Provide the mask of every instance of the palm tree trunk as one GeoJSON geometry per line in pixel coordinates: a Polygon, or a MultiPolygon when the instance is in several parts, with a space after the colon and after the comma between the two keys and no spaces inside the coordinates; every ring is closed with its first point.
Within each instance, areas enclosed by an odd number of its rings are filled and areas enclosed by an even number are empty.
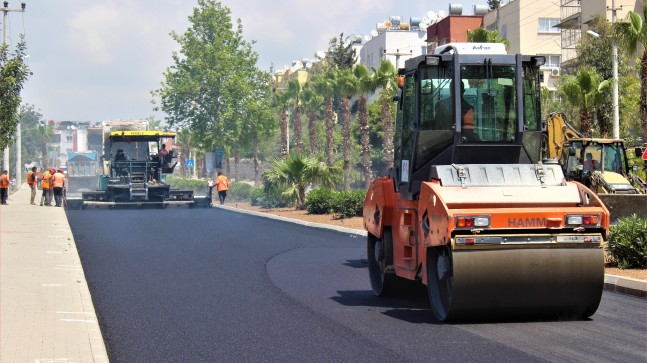
{"type": "Polygon", "coordinates": [[[298,202],[297,209],[303,210],[306,206],[305,207],[305,202],[306,196],[305,189],[301,188],[299,188],[298,193],[298,197],[299,201],[298,202]]]}
{"type": "Polygon", "coordinates": [[[640,79],[641,77],[641,95],[640,100],[641,134],[643,142],[647,142],[647,50],[645,50],[642,55],[641,60],[640,79]]]}
{"type": "Polygon", "coordinates": [[[382,100],[381,114],[383,125],[383,145],[384,159],[386,164],[387,170],[394,167],[394,153],[393,126],[393,122],[391,118],[391,110],[389,100],[382,100]]]}
{"type": "Polygon", "coordinates": [[[326,99],[325,107],[326,121],[326,152],[327,166],[332,167],[334,163],[333,154],[333,132],[334,128],[333,111],[333,102],[331,97],[326,99]]]}
{"type": "Polygon", "coordinates": [[[234,177],[236,181],[241,179],[240,178],[240,150],[238,147],[234,148],[234,177]]]}
{"type": "Polygon", "coordinates": [[[595,111],[597,120],[598,120],[598,125],[600,132],[600,136],[605,138],[609,138],[609,123],[605,116],[602,108],[600,107],[596,107],[595,111]]]}
{"type": "Polygon", "coordinates": [[[359,123],[362,153],[362,161],[364,181],[365,188],[369,188],[371,181],[371,160],[370,156],[371,148],[369,136],[369,125],[366,96],[362,95],[359,98],[359,123]]]}
{"type": "Polygon", "coordinates": [[[309,135],[310,147],[312,155],[317,155],[318,153],[318,146],[317,144],[318,138],[317,134],[316,115],[314,112],[310,112],[309,114],[308,112],[308,125],[309,135]]]}
{"type": "Polygon", "coordinates": [[[284,156],[288,154],[288,115],[286,111],[283,111],[281,115],[280,122],[281,141],[281,145],[280,156],[284,156]]]}
{"type": "Polygon", "coordinates": [[[349,99],[345,96],[342,100],[342,119],[343,125],[342,129],[343,145],[343,151],[342,149],[343,157],[344,181],[344,190],[350,190],[350,168],[351,162],[350,158],[351,150],[351,115],[349,103],[349,99]]]}
{"type": "Polygon", "coordinates": [[[254,137],[253,142],[253,153],[254,175],[254,186],[258,185],[260,172],[259,150],[259,142],[258,137],[254,137]]]}
{"type": "Polygon", "coordinates": [[[295,145],[295,149],[301,151],[302,149],[302,134],[301,113],[300,108],[298,104],[294,107],[294,134],[295,138],[294,141],[295,145]]]}
{"type": "Polygon", "coordinates": [[[586,137],[591,137],[591,114],[587,107],[582,107],[580,117],[581,115],[580,127],[582,134],[586,137]]]}

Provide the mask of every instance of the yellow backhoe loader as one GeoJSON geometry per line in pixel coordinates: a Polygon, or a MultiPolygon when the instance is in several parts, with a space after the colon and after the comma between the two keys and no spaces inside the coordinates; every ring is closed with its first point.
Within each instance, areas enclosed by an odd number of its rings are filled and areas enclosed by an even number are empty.
{"type": "Polygon", "coordinates": [[[557,159],[562,167],[566,179],[577,181],[585,185],[595,192],[605,204],[611,213],[612,220],[636,214],[642,218],[647,218],[647,183],[630,169],[623,139],[593,138],[586,138],[570,124],[566,120],[562,113],[552,113],[547,120],[547,143],[545,150],[547,159],[557,159]]]}

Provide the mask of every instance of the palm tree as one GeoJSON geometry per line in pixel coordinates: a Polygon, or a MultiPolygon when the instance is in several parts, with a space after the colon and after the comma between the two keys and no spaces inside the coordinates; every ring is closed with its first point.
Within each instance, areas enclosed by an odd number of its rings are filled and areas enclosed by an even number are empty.
{"type": "Polygon", "coordinates": [[[628,21],[625,21],[616,23],[614,30],[618,43],[630,56],[635,56],[639,50],[641,52],[640,61],[640,73],[641,87],[640,104],[641,126],[641,135],[643,140],[647,140],[647,23],[643,20],[647,18],[647,2],[643,6],[643,18],[638,13],[631,11],[628,14],[628,21]]]}
{"type": "Polygon", "coordinates": [[[292,113],[293,117],[294,129],[294,140],[295,150],[302,150],[302,138],[301,115],[301,104],[302,88],[298,80],[295,79],[288,82],[287,85],[287,95],[292,103],[293,103],[292,107],[293,111],[292,113]]]}
{"type": "Polygon", "coordinates": [[[276,91],[274,94],[274,101],[277,108],[280,112],[280,124],[281,142],[281,146],[280,155],[283,156],[287,155],[289,153],[288,136],[288,110],[289,94],[284,91],[276,91]]]}
{"type": "Polygon", "coordinates": [[[366,67],[360,64],[353,69],[353,75],[357,78],[358,84],[359,99],[358,102],[360,141],[362,149],[361,155],[362,159],[363,174],[365,186],[368,190],[372,179],[371,169],[372,165],[370,156],[371,148],[369,130],[369,119],[366,94],[375,92],[378,86],[375,76],[369,75],[366,67]]]}
{"type": "Polygon", "coordinates": [[[318,143],[317,116],[320,112],[322,107],[323,101],[322,97],[315,92],[312,81],[305,84],[302,98],[304,108],[307,114],[308,122],[308,128],[310,147],[311,154],[316,156],[319,152],[318,143]]]}
{"type": "Polygon", "coordinates": [[[293,152],[286,156],[270,160],[270,167],[263,174],[263,178],[266,189],[275,189],[280,188],[284,189],[283,195],[287,196],[291,196],[297,200],[296,209],[305,209],[306,188],[319,184],[327,188],[332,188],[340,182],[342,170],[337,166],[329,167],[315,158],[298,152],[293,152]]]}
{"type": "Polygon", "coordinates": [[[396,80],[397,76],[395,68],[390,61],[383,59],[378,69],[373,68],[373,72],[377,86],[382,89],[380,93],[381,111],[381,115],[383,126],[383,146],[384,158],[387,169],[394,167],[393,123],[391,109],[393,102],[393,97],[397,90],[396,80]]]}
{"type": "Polygon", "coordinates": [[[566,76],[559,90],[561,94],[565,97],[570,104],[580,109],[580,131],[587,137],[591,137],[592,133],[593,117],[591,109],[594,104],[595,99],[599,97],[599,93],[603,91],[610,83],[606,81],[600,83],[599,76],[592,68],[586,67],[582,67],[576,75],[566,76]]]}
{"type": "Polygon", "coordinates": [[[326,159],[326,163],[328,167],[332,167],[334,163],[334,146],[333,139],[334,123],[333,100],[335,94],[336,74],[330,70],[323,74],[316,76],[313,80],[313,86],[317,93],[324,97],[325,121],[326,151],[325,149],[326,159]]]}
{"type": "Polygon", "coordinates": [[[350,99],[352,95],[356,93],[357,87],[357,80],[348,69],[339,71],[337,81],[337,94],[341,99],[342,138],[343,140],[342,147],[344,178],[344,190],[350,190],[351,145],[352,147],[351,138],[351,114],[350,99]]]}

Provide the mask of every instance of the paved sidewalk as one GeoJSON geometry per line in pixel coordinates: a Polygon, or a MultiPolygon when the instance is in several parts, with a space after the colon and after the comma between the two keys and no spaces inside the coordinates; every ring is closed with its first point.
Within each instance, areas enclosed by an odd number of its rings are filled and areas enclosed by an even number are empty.
{"type": "MultiPolygon", "coordinates": [[[[76,246],[63,208],[29,205],[30,189],[25,183],[21,189],[9,197],[8,204],[0,206],[0,361],[4,363],[16,362],[108,362],[108,357],[76,246]]],[[[39,203],[41,191],[37,191],[37,199],[39,203]]]]}

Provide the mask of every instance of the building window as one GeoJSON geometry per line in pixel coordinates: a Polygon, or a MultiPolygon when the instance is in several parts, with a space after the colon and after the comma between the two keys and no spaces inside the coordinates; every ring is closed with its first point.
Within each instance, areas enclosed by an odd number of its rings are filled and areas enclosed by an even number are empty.
{"type": "Polygon", "coordinates": [[[503,24],[501,27],[500,35],[502,39],[507,39],[507,24],[503,24]]]}
{"type": "Polygon", "coordinates": [[[558,18],[539,18],[539,26],[538,33],[560,33],[560,29],[555,27],[559,22],[561,20],[558,18]]]}
{"type": "Polygon", "coordinates": [[[72,142],[73,140],[73,135],[66,135],[66,141],[68,142],[72,142]]]}
{"type": "Polygon", "coordinates": [[[553,68],[559,68],[560,66],[561,60],[561,56],[559,55],[547,55],[546,58],[546,62],[544,66],[546,67],[553,68]]]}

